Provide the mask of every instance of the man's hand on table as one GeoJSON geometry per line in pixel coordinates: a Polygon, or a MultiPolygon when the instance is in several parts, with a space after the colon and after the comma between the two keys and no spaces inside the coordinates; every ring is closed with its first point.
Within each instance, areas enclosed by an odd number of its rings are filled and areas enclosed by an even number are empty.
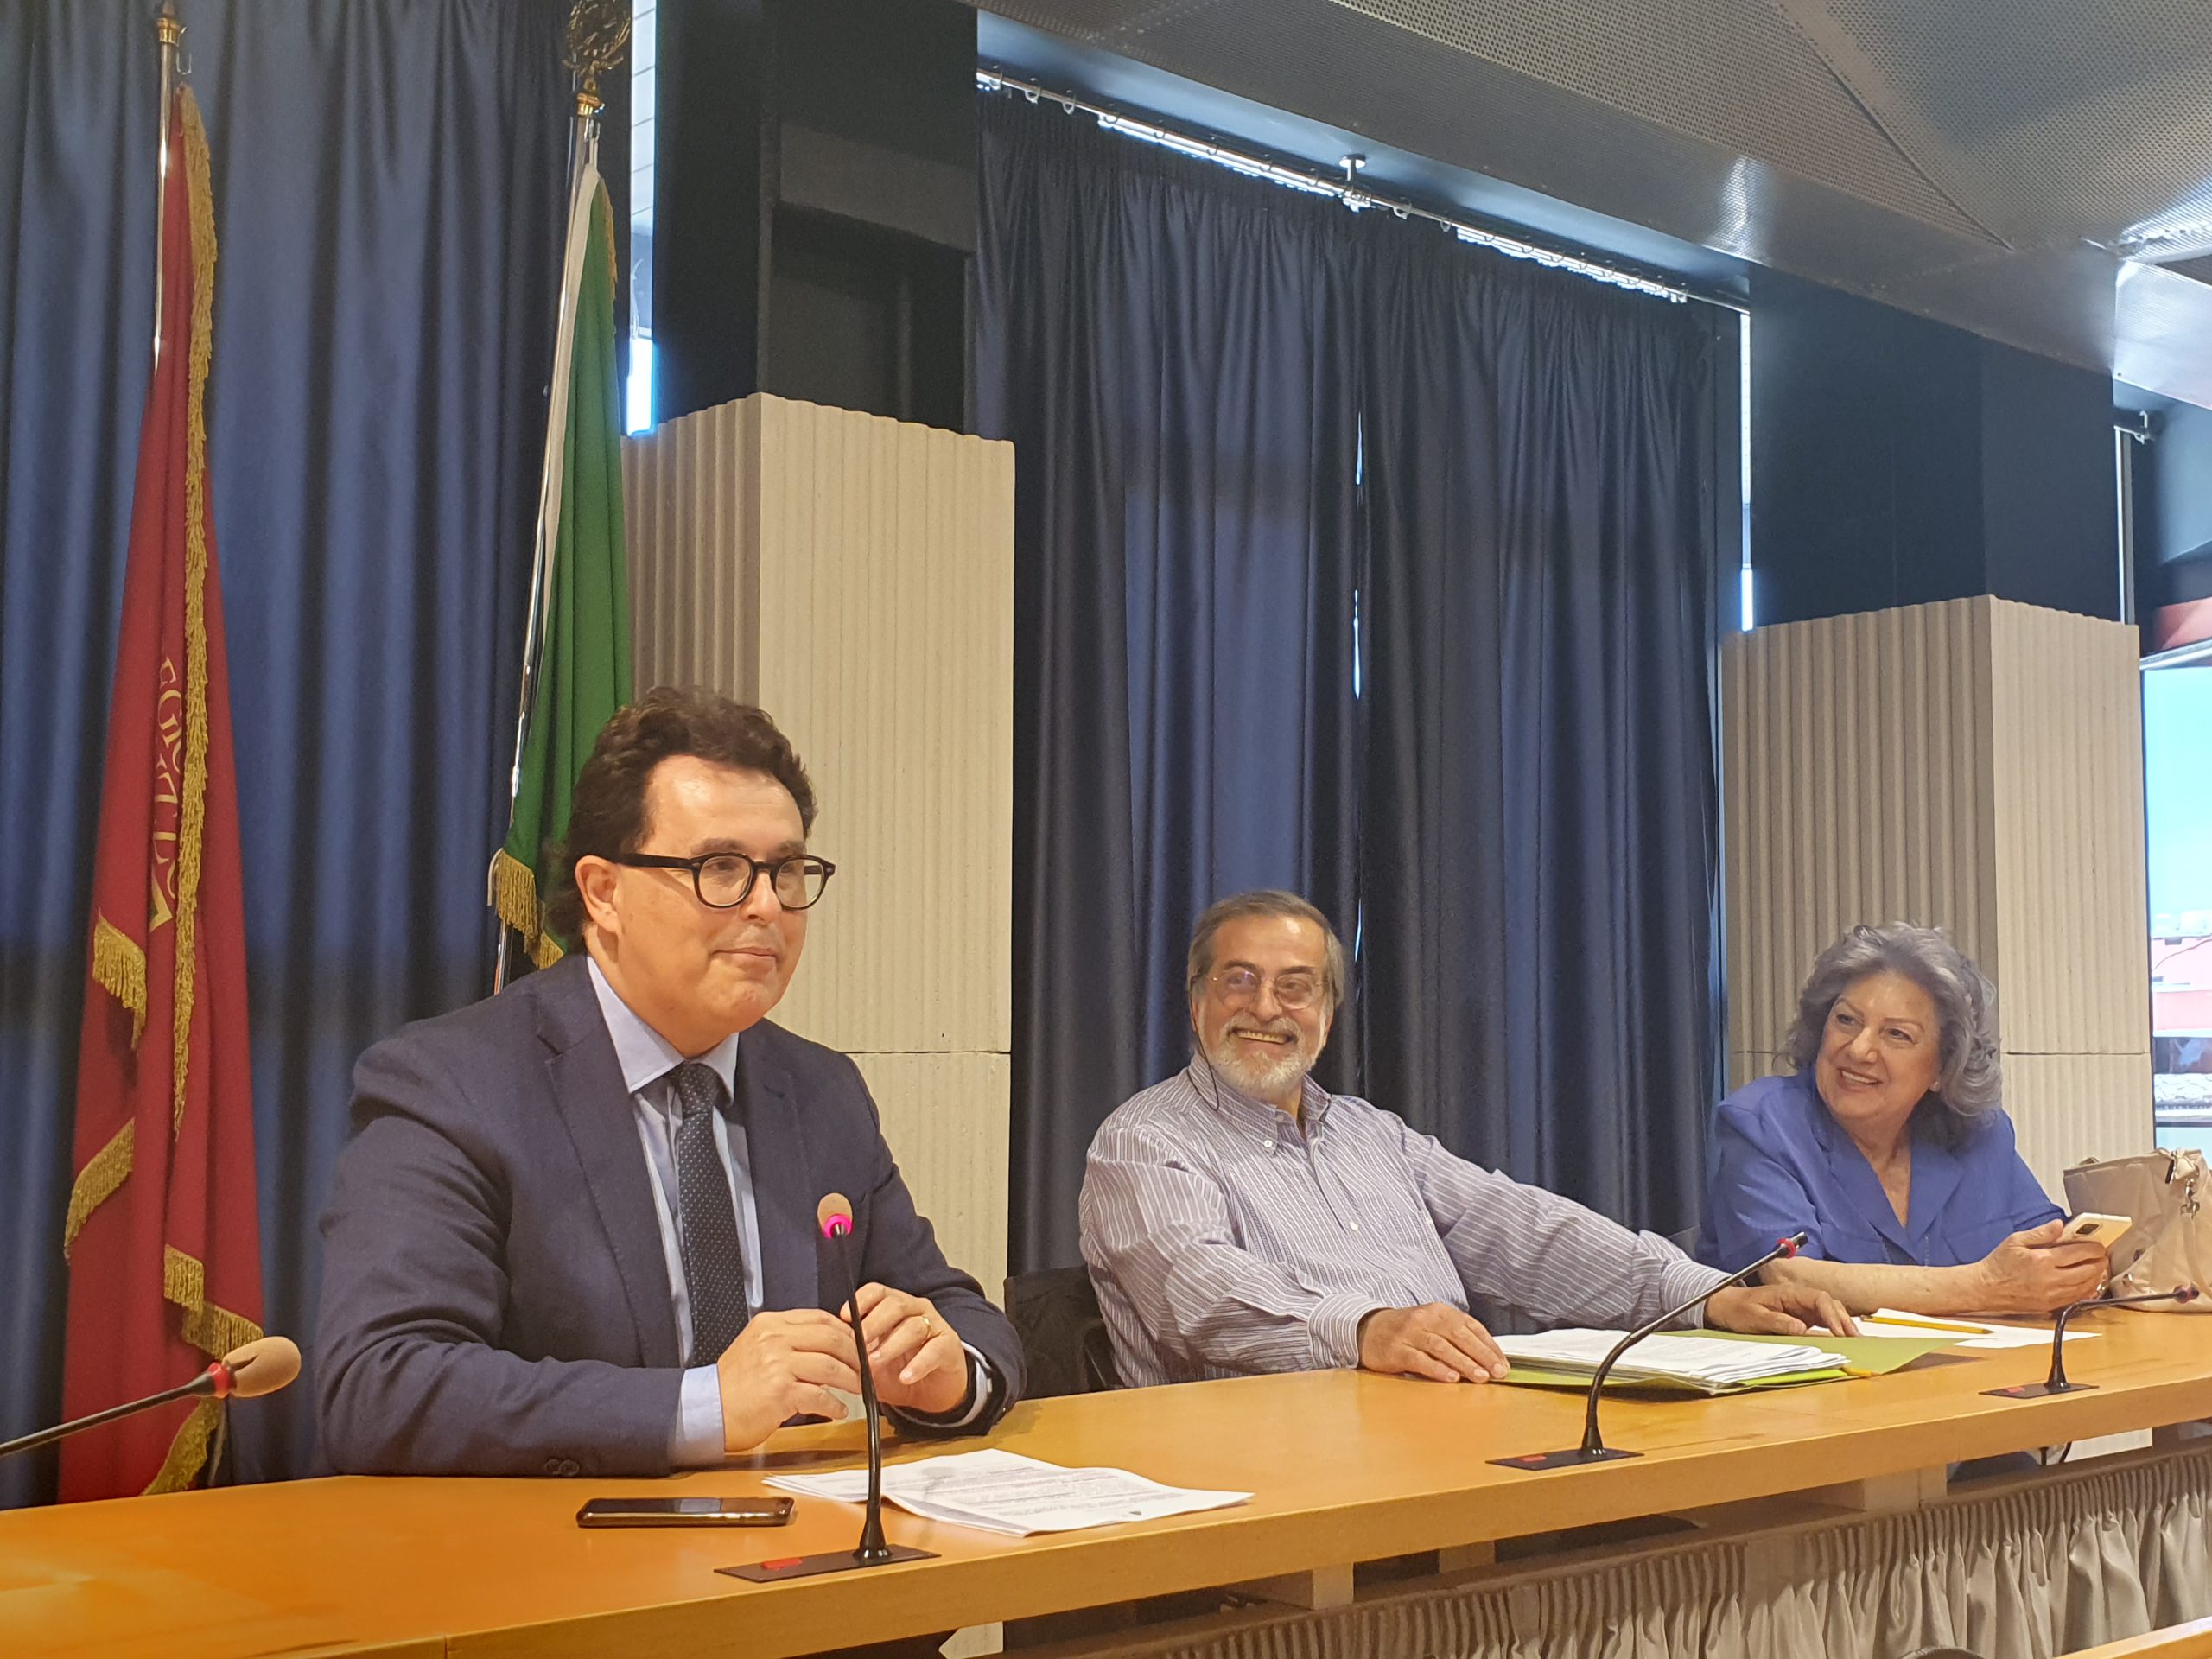
{"type": "Polygon", "coordinates": [[[926,1299],[872,1282],[860,1286],[856,1299],[880,1404],[935,1415],[953,1412],[967,1399],[971,1381],[971,1364],[959,1335],[926,1299]]]}
{"type": "Polygon", "coordinates": [[[1358,1328],[1359,1366],[1384,1374],[1407,1375],[1443,1382],[1484,1382],[1505,1376],[1510,1365],[1484,1326],[1466,1312],[1446,1304],[1432,1303],[1409,1308],[1377,1310],[1363,1317],[1358,1328]]]}
{"type": "Polygon", "coordinates": [[[1844,1305],[1830,1294],[1798,1284],[1784,1282],[1755,1287],[1734,1287],[1715,1292],[1704,1304],[1704,1323],[1714,1328],[1747,1333],[1801,1335],[1817,1324],[1836,1336],[1849,1337],[1858,1335],[1856,1325],[1844,1305]]]}
{"type": "Polygon", "coordinates": [[[827,1312],[810,1309],[756,1313],[716,1362],[726,1450],[732,1452],[751,1450],[788,1419],[801,1414],[842,1420],[846,1408],[830,1390],[856,1393],[860,1386],[851,1331],[843,1322],[827,1312]]]}

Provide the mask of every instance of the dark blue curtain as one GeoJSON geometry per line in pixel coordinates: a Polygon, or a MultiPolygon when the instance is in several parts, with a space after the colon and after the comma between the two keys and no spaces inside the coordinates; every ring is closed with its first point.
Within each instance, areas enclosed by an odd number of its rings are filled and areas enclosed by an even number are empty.
{"type": "MultiPolygon", "coordinates": [[[[183,0],[191,78],[209,124],[219,253],[208,448],[229,639],[245,876],[267,1325],[307,1340],[319,1267],[314,1223],[345,1125],[352,1059],[397,1023],[482,995],[490,964],[482,872],[499,835],[550,335],[566,137],[560,0],[183,0]]],[[[152,295],[156,68],[149,7],[137,0],[15,0],[0,10],[0,1435],[22,1431],[58,1413],[73,1061],[84,976],[85,903],[152,295]]],[[[308,1472],[314,1452],[307,1388],[238,1414],[242,1476],[308,1472]]],[[[51,1465],[0,1465],[0,1503],[49,1494],[51,1465]]]]}
{"type": "Polygon", "coordinates": [[[1082,1154],[1105,1113],[1187,1056],[1182,966],[1191,921],[1220,893],[1262,885],[1301,888],[1342,914],[1349,890],[1355,417],[1346,312],[1351,277],[1342,209],[1123,139],[1014,99],[984,99],[976,337],[978,431],[1016,442],[1015,1098],[1011,1255],[1018,1265],[1072,1260],[1082,1154]]]}
{"type": "Polygon", "coordinates": [[[1195,912],[1224,893],[1266,884],[1304,890],[1361,946],[1354,1005],[1339,1018],[1326,1072],[1471,1155],[1643,1224],[1687,1221],[1713,1079],[1716,798],[1712,740],[1713,579],[1716,314],[1603,288],[1154,149],[1012,97],[984,100],[976,328],[980,430],[1017,444],[1017,780],[1012,1262],[1024,1268],[1071,1262],[1083,1155],[1103,1115],[1185,1059],[1182,952],[1195,912]]]}
{"type": "Polygon", "coordinates": [[[1737,320],[1711,307],[1669,303],[1455,245],[1426,227],[1370,215],[1363,234],[1363,518],[1370,549],[1361,860],[1364,919],[1358,1014],[1363,1090],[1467,1157],[1563,1192],[1633,1224],[1675,1231],[1696,1217],[1703,1126],[1715,1095],[1719,815],[1711,674],[1715,658],[1715,362],[1737,320]]]}

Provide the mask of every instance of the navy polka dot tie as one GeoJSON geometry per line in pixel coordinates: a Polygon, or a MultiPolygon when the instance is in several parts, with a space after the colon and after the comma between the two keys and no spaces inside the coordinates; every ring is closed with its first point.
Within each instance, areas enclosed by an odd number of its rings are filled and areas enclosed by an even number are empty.
{"type": "Polygon", "coordinates": [[[708,1065],[688,1062],[670,1074],[681,1115],[675,1138],[681,1244],[692,1326],[690,1365],[713,1364],[747,1321],[745,1266],[726,1167],[719,1154],[713,1124],[725,1092],[720,1077],[708,1065]]]}

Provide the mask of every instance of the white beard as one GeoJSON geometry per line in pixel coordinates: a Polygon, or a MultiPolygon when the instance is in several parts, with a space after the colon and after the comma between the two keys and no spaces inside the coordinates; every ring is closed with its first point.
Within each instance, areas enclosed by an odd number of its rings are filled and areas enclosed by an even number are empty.
{"type": "Polygon", "coordinates": [[[1273,1057],[1250,1053],[1235,1039],[1225,1035],[1214,1049],[1202,1049],[1205,1058],[1219,1077],[1239,1092],[1255,1099],[1266,1099],[1301,1084],[1318,1055],[1308,1052],[1303,1033],[1273,1057]]]}

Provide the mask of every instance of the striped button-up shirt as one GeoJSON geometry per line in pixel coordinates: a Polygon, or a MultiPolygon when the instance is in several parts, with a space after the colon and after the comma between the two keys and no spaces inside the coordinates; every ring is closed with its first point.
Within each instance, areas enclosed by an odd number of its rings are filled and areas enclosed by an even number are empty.
{"type": "Polygon", "coordinates": [[[1109,1326],[1122,1382],[1135,1386],[1255,1373],[1357,1366],[1359,1323],[1369,1312],[1437,1302],[1467,1308],[1471,1298],[1547,1323],[1626,1328],[1719,1286],[1725,1275],[1696,1263],[1658,1235],[1633,1232],[1569,1200],[1471,1164],[1363,1099],[1331,1096],[1307,1078],[1300,1118],[1246,1096],[1194,1066],[1128,1100],[1103,1124],[1090,1151],[1080,1205],[1082,1246],[1109,1326]]]}

